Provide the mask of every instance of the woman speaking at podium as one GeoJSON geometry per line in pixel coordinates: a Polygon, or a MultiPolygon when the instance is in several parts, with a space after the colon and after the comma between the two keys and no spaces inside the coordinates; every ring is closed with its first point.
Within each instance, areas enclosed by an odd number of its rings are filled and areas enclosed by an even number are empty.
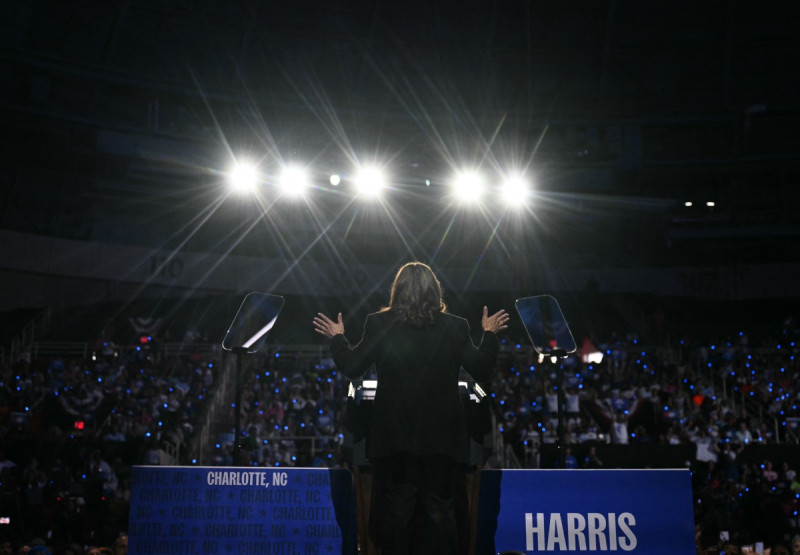
{"type": "Polygon", "coordinates": [[[472,343],[467,320],[447,313],[439,281],[429,266],[419,262],[410,262],[399,268],[391,288],[389,305],[366,318],[361,342],[353,346],[347,341],[341,312],[335,321],[320,313],[314,319],[315,331],[331,339],[331,353],[338,369],[348,378],[358,378],[374,363],[378,380],[367,452],[379,491],[373,491],[372,509],[380,505],[383,510],[370,512],[370,537],[385,555],[407,553],[458,553],[459,546],[455,501],[468,461],[468,433],[458,386],[459,369],[463,367],[476,381],[488,381],[496,361],[499,343],[496,333],[506,328],[509,316],[503,309],[491,315],[484,306],[482,319],[483,337],[478,348],[472,343]]]}

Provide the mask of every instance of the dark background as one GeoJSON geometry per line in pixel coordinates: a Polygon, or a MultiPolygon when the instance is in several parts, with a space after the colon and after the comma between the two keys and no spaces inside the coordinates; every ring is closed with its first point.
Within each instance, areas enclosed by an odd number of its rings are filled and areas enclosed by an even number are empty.
{"type": "MultiPolygon", "coordinates": [[[[435,267],[525,278],[533,267],[549,269],[551,285],[576,269],[692,268],[756,273],[765,290],[716,293],[718,283],[698,284],[704,297],[758,303],[773,276],[765,264],[781,262],[783,275],[797,270],[800,91],[800,5],[791,1],[636,2],[632,1],[326,1],[163,2],[132,0],[54,2],[2,2],[0,16],[0,230],[100,244],[131,245],[176,252],[327,263],[340,267],[368,263],[394,268],[411,258],[431,262],[435,267]],[[522,168],[534,180],[537,194],[528,210],[511,215],[492,203],[493,192],[480,210],[454,207],[446,185],[456,167],[480,168],[494,187],[502,172],[522,168]],[[354,201],[348,182],[355,163],[385,163],[391,186],[382,209],[354,201]],[[276,201],[274,183],[282,165],[294,161],[310,165],[316,186],[304,204],[276,201]],[[224,175],[234,159],[257,161],[265,183],[259,199],[225,197],[224,175]],[[187,230],[217,202],[220,206],[191,234],[187,230]],[[326,183],[331,171],[346,177],[339,188],[326,183]],[[277,202],[266,218],[264,206],[277,202]]],[[[16,289],[54,287],[46,278],[61,279],[59,267],[31,277],[0,256],[4,311],[81,302],[60,291],[33,303],[13,300],[16,289]]],[[[506,305],[521,292],[500,278],[495,292],[506,305]]],[[[149,297],[163,300],[186,291],[154,288],[149,297]]],[[[119,284],[86,280],[77,286],[101,290],[119,284]]],[[[388,281],[375,285],[376,305],[385,300],[388,281]]],[[[451,302],[473,308],[461,291],[451,291],[451,302]]],[[[779,299],[797,299],[784,285],[779,299]]]]}

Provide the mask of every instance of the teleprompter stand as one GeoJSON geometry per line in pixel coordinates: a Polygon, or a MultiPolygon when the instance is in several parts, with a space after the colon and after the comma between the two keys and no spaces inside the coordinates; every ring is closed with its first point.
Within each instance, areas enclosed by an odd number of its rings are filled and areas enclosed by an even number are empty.
{"type": "Polygon", "coordinates": [[[235,466],[241,466],[241,407],[242,385],[242,362],[244,354],[252,354],[256,352],[264,345],[269,332],[274,326],[285,301],[282,296],[253,292],[246,295],[223,340],[222,345],[223,349],[232,352],[236,355],[234,445],[233,457],[235,466]]]}
{"type": "Polygon", "coordinates": [[[522,320],[532,344],[537,353],[557,366],[558,422],[558,447],[560,468],[564,470],[566,463],[566,433],[564,419],[564,408],[565,402],[563,365],[559,362],[577,348],[569,327],[555,298],[548,295],[543,295],[518,299],[515,303],[516,309],[522,320]]]}

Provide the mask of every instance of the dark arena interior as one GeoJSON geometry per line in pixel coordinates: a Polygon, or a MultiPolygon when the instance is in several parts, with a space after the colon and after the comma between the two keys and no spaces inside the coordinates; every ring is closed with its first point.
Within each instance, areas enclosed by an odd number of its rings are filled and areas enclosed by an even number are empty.
{"type": "Polygon", "coordinates": [[[559,430],[567,440],[566,468],[690,469],[697,553],[800,553],[800,436],[800,209],[800,3],[792,1],[463,0],[291,0],[71,0],[9,0],[0,4],[0,436],[0,539],[1,553],[126,553],[134,465],[351,468],[346,441],[348,380],[336,372],[326,340],[313,332],[314,315],[342,313],[350,341],[358,341],[365,316],[385,305],[396,269],[410,260],[430,264],[441,280],[448,311],[466,318],[478,342],[483,306],[513,313],[488,390],[491,446],[484,469],[549,469],[560,468],[559,430]],[[281,295],[286,302],[261,351],[245,359],[242,403],[233,403],[235,360],[220,344],[245,295],[252,291],[281,295]],[[557,363],[539,359],[514,308],[515,299],[542,294],[556,296],[579,349],[557,363]],[[562,377],[568,411],[558,431],[556,394],[562,377]],[[241,419],[242,460],[235,460],[235,412],[241,419]]]}

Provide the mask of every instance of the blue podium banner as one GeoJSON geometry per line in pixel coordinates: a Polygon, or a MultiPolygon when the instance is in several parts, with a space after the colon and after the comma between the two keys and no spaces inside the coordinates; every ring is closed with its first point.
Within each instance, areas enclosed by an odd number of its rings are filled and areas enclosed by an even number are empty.
{"type": "Polygon", "coordinates": [[[694,522],[690,474],[688,470],[486,470],[481,472],[477,546],[477,554],[493,554],[505,552],[579,554],[595,552],[610,552],[650,555],[692,554],[696,552],[694,537],[694,522]]]}
{"type": "Polygon", "coordinates": [[[137,466],[133,467],[129,528],[129,554],[134,555],[205,555],[222,554],[257,555],[356,554],[356,526],[352,476],[346,469],[296,469],[237,467],[188,467],[137,466]]]}

